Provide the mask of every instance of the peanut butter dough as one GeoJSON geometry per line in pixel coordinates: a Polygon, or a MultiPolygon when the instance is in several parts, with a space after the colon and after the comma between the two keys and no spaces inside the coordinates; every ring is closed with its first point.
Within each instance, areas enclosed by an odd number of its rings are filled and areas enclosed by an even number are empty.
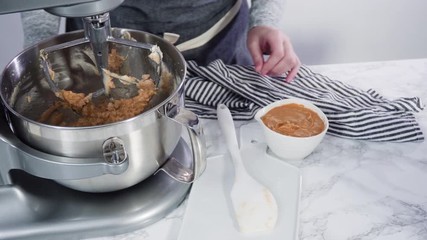
{"type": "Polygon", "coordinates": [[[269,111],[263,116],[261,118],[264,124],[269,128],[274,131],[284,135],[298,137],[307,137],[316,135],[322,132],[325,127],[324,123],[317,113],[307,108],[300,104],[292,103],[291,104],[287,104],[274,108],[269,111]]]}
{"type": "Polygon", "coordinates": [[[135,116],[143,112],[151,99],[156,94],[156,88],[153,81],[149,78],[140,80],[136,83],[138,88],[138,94],[134,97],[127,99],[113,99],[107,98],[101,102],[93,103],[91,100],[91,94],[87,95],[80,93],[75,93],[71,91],[61,90],[58,94],[58,100],[40,116],[39,122],[53,125],[78,127],[85,126],[93,126],[111,123],[127,119],[135,116]],[[77,119],[67,118],[67,112],[74,111],[74,115],[77,115],[77,119]]]}
{"type": "Polygon", "coordinates": [[[56,102],[45,111],[41,115],[37,121],[51,125],[76,127],[101,125],[121,121],[133,117],[143,112],[152,98],[156,93],[157,89],[153,81],[148,74],[144,74],[140,79],[130,76],[117,74],[126,58],[119,55],[114,48],[109,55],[109,63],[108,70],[103,68],[103,79],[105,90],[105,94],[109,95],[111,90],[117,87],[112,79],[115,79],[123,85],[133,88],[137,87],[137,93],[134,97],[115,99],[106,96],[100,101],[98,97],[95,102],[91,94],[86,95],[82,93],[76,93],[72,91],[62,90],[55,93],[58,98],[56,102]]]}

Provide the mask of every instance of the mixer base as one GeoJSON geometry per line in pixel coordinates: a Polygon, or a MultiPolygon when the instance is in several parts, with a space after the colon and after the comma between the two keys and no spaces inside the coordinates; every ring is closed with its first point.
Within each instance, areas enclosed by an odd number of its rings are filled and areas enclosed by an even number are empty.
{"type": "MultiPolygon", "coordinates": [[[[107,193],[86,193],[73,190],[58,184],[53,181],[32,176],[20,170],[11,170],[11,175],[13,184],[0,186],[0,226],[0,239],[78,239],[119,234],[145,227],[161,219],[178,206],[185,198],[191,186],[174,180],[162,171],[130,188],[119,191],[107,193]]],[[[184,166],[190,167],[192,160],[191,150],[182,138],[172,155],[181,161],[184,166]]]]}

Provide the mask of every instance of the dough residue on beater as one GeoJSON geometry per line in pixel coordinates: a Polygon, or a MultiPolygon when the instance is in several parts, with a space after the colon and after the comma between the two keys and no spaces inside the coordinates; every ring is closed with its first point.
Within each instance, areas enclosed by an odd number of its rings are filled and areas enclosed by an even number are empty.
{"type": "Polygon", "coordinates": [[[82,93],[75,93],[71,91],[61,90],[58,94],[59,99],[41,115],[38,121],[44,123],[53,125],[77,127],[101,125],[121,121],[138,115],[144,111],[148,105],[151,99],[156,94],[156,88],[153,80],[145,75],[135,83],[138,89],[138,94],[132,98],[124,99],[113,99],[107,98],[100,102],[95,103],[92,101],[91,94],[86,95],[82,93]],[[77,114],[78,116],[77,120],[67,119],[63,113],[66,110],[71,110],[77,114]]]}
{"type": "MultiPolygon", "coordinates": [[[[92,93],[88,94],[81,93],[65,90],[61,90],[55,93],[58,99],[46,110],[40,116],[38,120],[40,122],[52,125],[76,127],[101,125],[120,121],[131,118],[142,113],[147,107],[151,99],[157,93],[157,88],[154,81],[149,74],[144,74],[139,78],[132,76],[119,74],[122,70],[123,62],[129,59],[122,56],[113,48],[108,56],[109,60],[108,69],[102,69],[103,73],[103,82],[105,90],[104,98],[95,97],[92,93]],[[126,88],[133,89],[136,87],[135,91],[130,95],[119,95],[119,98],[115,98],[110,95],[111,89],[119,89],[118,85],[126,88]]],[[[154,45],[149,56],[154,61],[161,61],[162,53],[159,47],[154,45]]]]}

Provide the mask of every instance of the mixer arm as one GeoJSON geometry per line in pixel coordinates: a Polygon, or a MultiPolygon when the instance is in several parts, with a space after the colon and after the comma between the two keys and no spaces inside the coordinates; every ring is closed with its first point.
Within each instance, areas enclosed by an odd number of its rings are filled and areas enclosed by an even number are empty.
{"type": "Polygon", "coordinates": [[[83,17],[97,15],[110,11],[122,4],[124,0],[35,0],[0,0],[0,14],[4,14],[18,12],[40,9],[44,9],[48,12],[55,15],[63,17],[83,17]]]}

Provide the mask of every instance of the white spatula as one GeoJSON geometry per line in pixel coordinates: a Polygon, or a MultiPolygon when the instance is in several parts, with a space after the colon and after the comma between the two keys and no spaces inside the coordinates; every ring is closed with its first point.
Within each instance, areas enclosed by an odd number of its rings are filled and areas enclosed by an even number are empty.
{"type": "Polygon", "coordinates": [[[235,169],[235,177],[231,192],[231,200],[233,207],[234,213],[240,232],[246,233],[263,232],[273,230],[276,224],[278,216],[278,209],[276,200],[270,191],[247,173],[242,161],[239,149],[234,123],[230,111],[224,104],[220,104],[217,109],[217,115],[220,127],[225,138],[235,169]]]}

